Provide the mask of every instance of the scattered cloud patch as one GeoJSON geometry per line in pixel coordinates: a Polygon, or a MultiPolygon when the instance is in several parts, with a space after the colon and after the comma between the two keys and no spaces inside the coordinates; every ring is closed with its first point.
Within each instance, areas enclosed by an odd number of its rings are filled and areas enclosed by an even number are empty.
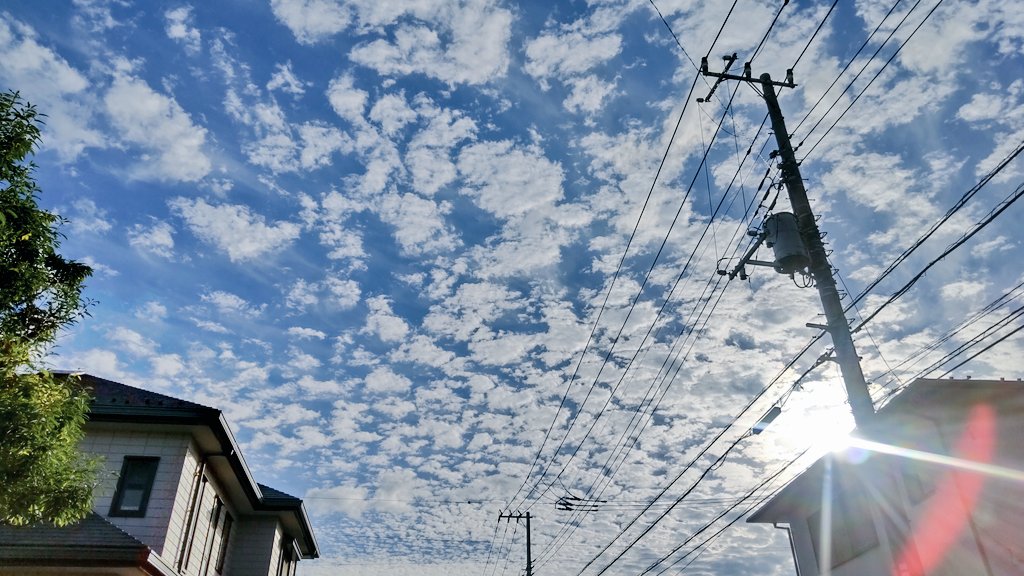
{"type": "Polygon", "coordinates": [[[47,114],[44,130],[43,147],[57,151],[62,162],[70,162],[76,159],[88,148],[106,148],[109,140],[96,125],[91,94],[96,89],[86,76],[52,49],[42,44],[37,33],[33,28],[5,12],[0,14],[0,77],[9,88],[19,91],[23,98],[36,105],[47,114]]]}
{"type": "Polygon", "coordinates": [[[350,21],[349,12],[344,2],[336,0],[271,0],[271,7],[276,18],[284,25],[289,28],[299,42],[306,44],[312,44],[345,30],[350,21]]]}
{"type": "Polygon", "coordinates": [[[302,96],[305,92],[306,87],[308,83],[302,81],[293,73],[291,61],[284,64],[277,64],[275,71],[266,87],[268,91],[278,90],[296,97],[302,96]]]}
{"type": "Polygon", "coordinates": [[[200,31],[193,23],[192,6],[183,6],[168,10],[164,13],[165,21],[165,30],[168,37],[182,44],[188,54],[193,55],[199,54],[202,49],[202,40],[200,31]]]}
{"type": "Polygon", "coordinates": [[[127,232],[130,246],[140,251],[169,259],[174,258],[174,229],[169,223],[161,221],[155,221],[148,227],[141,224],[135,224],[127,232]]]}
{"type": "Polygon", "coordinates": [[[136,162],[130,169],[131,176],[137,179],[194,182],[206,176],[211,171],[211,162],[204,152],[207,130],[195,125],[190,117],[175,100],[152,89],[144,80],[119,72],[103,99],[106,111],[120,139],[141,149],[136,162]]]}
{"type": "Polygon", "coordinates": [[[300,327],[294,326],[287,329],[288,334],[300,340],[309,340],[313,339],[318,340],[323,340],[328,336],[322,331],[306,327],[300,327]]]}
{"type": "Polygon", "coordinates": [[[173,211],[186,222],[195,235],[226,253],[232,262],[248,261],[282,249],[296,239],[300,233],[300,226],[294,223],[285,221],[268,224],[262,216],[251,212],[248,206],[227,204],[213,205],[202,199],[191,200],[180,197],[171,200],[169,204],[173,211]]]}
{"type": "MultiPolygon", "coordinates": [[[[350,51],[349,58],[354,62],[369,67],[386,76],[421,74],[454,84],[482,84],[505,74],[510,61],[508,47],[511,35],[512,13],[485,0],[465,0],[456,3],[445,10],[432,10],[410,5],[388,15],[393,18],[408,14],[417,16],[413,21],[399,21],[387,39],[381,38],[358,45],[350,51]]],[[[379,18],[372,23],[380,26],[379,18]]]]}
{"type": "Polygon", "coordinates": [[[98,207],[93,200],[86,198],[81,198],[73,201],[68,225],[74,234],[102,234],[108,232],[113,226],[108,219],[107,211],[98,207]]]}
{"type": "Polygon", "coordinates": [[[212,305],[217,309],[219,313],[231,316],[249,317],[250,318],[258,316],[263,312],[265,306],[256,307],[237,295],[229,292],[218,290],[204,293],[201,297],[201,301],[212,305]]]}

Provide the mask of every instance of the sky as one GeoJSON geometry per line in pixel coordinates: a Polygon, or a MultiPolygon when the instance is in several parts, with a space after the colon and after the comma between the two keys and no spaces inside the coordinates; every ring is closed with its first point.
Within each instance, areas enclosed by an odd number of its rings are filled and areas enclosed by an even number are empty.
{"type": "MultiPolygon", "coordinates": [[[[995,0],[792,2],[417,0],[224,0],[216,2],[9,0],[0,7],[0,89],[16,90],[48,116],[36,161],[41,205],[65,217],[61,252],[91,265],[89,315],[63,334],[48,359],[54,369],[77,370],[223,409],[257,480],[305,499],[323,557],[300,563],[299,575],[516,575],[526,566],[525,522],[499,521],[499,513],[530,514],[535,574],[793,574],[785,533],[741,518],[852,426],[840,373],[813,323],[823,323],[816,292],[805,279],[750,265],[747,279],[726,277],[771,213],[790,210],[759,88],[733,80],[717,85],[697,72],[702,56],[719,71],[727,54],[779,80],[792,68],[797,87],[780,89],[780,102],[851,321],[871,394],[879,404],[919,375],[1017,379],[1024,371],[1019,313],[1024,252],[1016,197],[1024,177],[1024,18],[1020,4],[995,0]],[[746,433],[775,404],[783,412],[762,434],[746,433]]],[[[774,259],[764,245],[754,258],[774,259]]]]}

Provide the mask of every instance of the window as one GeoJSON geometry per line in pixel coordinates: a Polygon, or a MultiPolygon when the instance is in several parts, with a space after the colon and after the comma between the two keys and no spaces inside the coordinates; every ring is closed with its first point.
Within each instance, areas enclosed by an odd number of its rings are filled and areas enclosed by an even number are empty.
{"type": "Polygon", "coordinates": [[[227,555],[228,545],[230,535],[233,524],[233,518],[229,512],[225,512],[225,516],[222,530],[222,534],[217,554],[215,569],[217,573],[222,573],[227,555]]]}
{"type": "Polygon", "coordinates": [[[121,472],[110,509],[110,516],[133,517],[144,517],[152,489],[159,461],[159,458],[153,457],[125,456],[123,462],[121,472]]]}

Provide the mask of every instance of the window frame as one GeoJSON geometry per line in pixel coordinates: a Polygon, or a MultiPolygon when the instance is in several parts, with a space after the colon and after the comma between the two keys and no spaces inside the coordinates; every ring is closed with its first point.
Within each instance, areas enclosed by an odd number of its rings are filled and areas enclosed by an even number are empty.
{"type": "Polygon", "coordinates": [[[160,458],[151,456],[127,456],[123,457],[121,470],[110,507],[109,516],[114,517],[145,517],[159,466],[160,458]],[[124,509],[124,499],[126,490],[141,488],[142,493],[138,509],[124,509]]]}
{"type": "Polygon", "coordinates": [[[221,530],[222,533],[218,548],[217,556],[215,564],[215,572],[221,575],[225,566],[227,556],[229,540],[234,522],[231,512],[225,509],[221,530]]]}

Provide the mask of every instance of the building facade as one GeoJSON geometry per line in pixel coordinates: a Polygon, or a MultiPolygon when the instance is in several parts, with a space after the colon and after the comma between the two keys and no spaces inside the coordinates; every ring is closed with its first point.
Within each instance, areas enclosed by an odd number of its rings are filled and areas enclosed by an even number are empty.
{"type": "Polygon", "coordinates": [[[825,456],[796,478],[747,520],[756,523],[771,523],[788,531],[798,576],[907,575],[959,576],[964,575],[1005,576],[1024,574],[1024,540],[1020,536],[1024,521],[1024,385],[1019,381],[941,380],[919,379],[879,411],[872,428],[855,431],[851,447],[825,456]]]}
{"type": "Polygon", "coordinates": [[[170,576],[292,576],[300,559],[318,557],[319,550],[302,500],[255,482],[220,410],[83,374],[80,383],[91,390],[93,398],[81,450],[101,457],[103,463],[94,494],[93,513],[78,525],[60,528],[42,526],[18,527],[0,525],[0,575],[69,574],[110,574],[170,576]]]}

